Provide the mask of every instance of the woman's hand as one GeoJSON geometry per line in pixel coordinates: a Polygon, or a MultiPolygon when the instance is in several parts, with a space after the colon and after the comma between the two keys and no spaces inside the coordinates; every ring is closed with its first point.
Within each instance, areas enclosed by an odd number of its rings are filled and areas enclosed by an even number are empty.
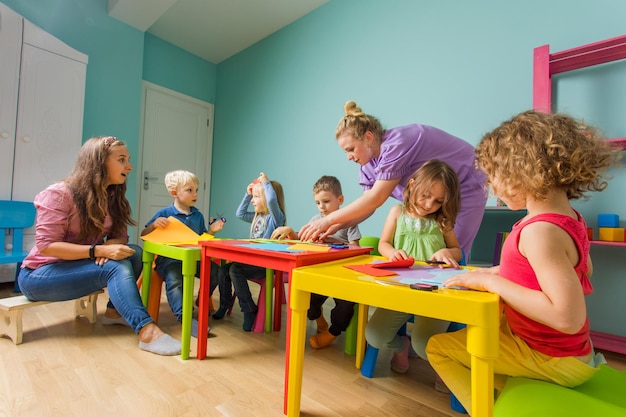
{"type": "Polygon", "coordinates": [[[104,243],[106,244],[96,246],[95,249],[96,258],[95,263],[99,265],[102,265],[110,260],[122,260],[127,258],[131,256],[135,253],[134,249],[126,245],[122,244],[108,244],[104,243]]]}
{"type": "Polygon", "coordinates": [[[298,234],[301,241],[305,241],[322,242],[329,236],[335,233],[339,229],[340,225],[336,224],[335,225],[331,225],[326,216],[322,218],[309,223],[302,228],[298,234]]]}

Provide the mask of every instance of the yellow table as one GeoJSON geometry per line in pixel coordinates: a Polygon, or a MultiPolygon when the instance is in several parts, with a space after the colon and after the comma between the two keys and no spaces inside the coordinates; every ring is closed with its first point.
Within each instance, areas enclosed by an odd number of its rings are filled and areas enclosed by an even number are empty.
{"type": "Polygon", "coordinates": [[[201,250],[199,246],[176,246],[147,241],[143,241],[143,257],[142,300],[144,306],[148,306],[149,295],[151,276],[151,272],[155,254],[182,261],[183,287],[181,343],[181,358],[184,360],[189,359],[190,352],[191,324],[193,308],[193,301],[194,279],[197,268],[197,263],[201,258],[201,250]]]}
{"type": "MultiPolygon", "coordinates": [[[[472,417],[491,417],[493,412],[493,360],[498,356],[499,344],[498,332],[500,312],[498,295],[489,293],[463,290],[443,289],[433,292],[413,290],[407,287],[392,285],[382,285],[375,282],[375,278],[344,267],[344,265],[366,264],[384,258],[371,256],[359,256],[352,258],[304,267],[294,269],[290,284],[290,298],[291,320],[287,331],[290,339],[288,344],[286,374],[287,407],[286,414],[291,417],[299,416],[301,395],[307,318],[307,313],[310,303],[310,293],[317,293],[355,302],[365,306],[369,305],[467,324],[467,350],[472,356],[472,417]]],[[[358,338],[358,351],[362,352],[365,346],[364,327],[360,324],[358,338]]]]}

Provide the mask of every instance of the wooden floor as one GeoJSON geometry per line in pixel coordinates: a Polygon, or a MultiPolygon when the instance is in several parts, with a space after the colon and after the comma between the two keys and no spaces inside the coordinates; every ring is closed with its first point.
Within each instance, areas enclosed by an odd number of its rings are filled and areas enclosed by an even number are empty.
{"type": "MultiPolygon", "coordinates": [[[[0,416],[124,417],[129,416],[171,417],[188,416],[282,416],[283,405],[285,331],[268,334],[242,332],[242,316],[236,307],[232,316],[220,321],[211,320],[211,335],[208,341],[208,358],[203,361],[196,360],[196,340],[192,338],[191,360],[183,361],[178,357],[161,357],[138,349],[138,339],[129,328],[122,326],[102,326],[99,322],[93,325],[85,319],[72,319],[73,302],[61,302],[25,309],[23,320],[23,344],[16,346],[8,339],[0,339],[0,416]]],[[[435,374],[426,362],[417,358],[411,360],[411,368],[407,374],[399,375],[389,370],[390,353],[380,352],[374,379],[362,377],[354,365],[354,357],[343,354],[343,335],[331,346],[323,350],[306,349],[301,416],[404,416],[425,417],[462,416],[450,409],[448,395],[434,390],[435,374]]],[[[159,325],[173,337],[180,338],[180,328],[163,297],[159,325]]],[[[606,352],[609,363],[619,369],[626,369],[626,357],[606,352]]],[[[0,284],[0,297],[14,295],[11,284],[0,284]]],[[[98,299],[99,311],[103,313],[108,298],[105,293],[98,299]]],[[[310,322],[308,334],[314,333],[314,325],[310,322]]]]}

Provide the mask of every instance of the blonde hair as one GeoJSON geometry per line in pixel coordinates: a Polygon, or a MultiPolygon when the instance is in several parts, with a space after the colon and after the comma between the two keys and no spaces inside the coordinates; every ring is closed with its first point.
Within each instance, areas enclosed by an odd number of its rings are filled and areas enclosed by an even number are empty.
{"type": "Polygon", "coordinates": [[[336,177],[332,176],[321,176],[316,182],[313,187],[313,194],[316,194],[322,191],[329,191],[333,193],[337,197],[342,196],[342,190],[340,182],[336,177]]]}
{"type": "Polygon", "coordinates": [[[345,115],[341,119],[338,124],[335,131],[335,135],[337,139],[341,136],[348,134],[357,140],[362,140],[366,132],[370,131],[373,135],[376,141],[380,142],[384,131],[379,120],[375,117],[364,113],[358,105],[353,101],[347,101],[344,106],[345,115]]]}
{"type": "Polygon", "coordinates": [[[564,190],[569,199],[580,199],[587,191],[602,191],[608,185],[603,173],[621,157],[617,150],[612,148],[609,142],[602,140],[598,130],[563,114],[550,114],[529,110],[515,116],[484,136],[476,149],[477,163],[489,176],[490,182],[497,176],[499,189],[495,190],[498,195],[513,196],[521,192],[541,201],[545,199],[550,191],[555,188],[564,190]]]}
{"type": "MultiPolygon", "coordinates": [[[[283,188],[280,183],[276,181],[270,180],[270,183],[276,195],[278,204],[280,209],[285,216],[285,222],[280,226],[284,226],[286,223],[286,216],[284,194],[283,188]]],[[[265,214],[269,213],[265,191],[263,184],[260,182],[254,185],[260,190],[260,192],[263,200],[263,204],[265,208],[265,211],[260,213],[255,214],[265,214]]]]}
{"type": "Polygon", "coordinates": [[[174,191],[178,189],[178,187],[183,186],[187,184],[192,183],[197,186],[199,185],[199,180],[197,176],[191,172],[184,170],[177,170],[169,172],[165,175],[164,182],[166,187],[168,191],[174,191]]]}
{"type": "Polygon", "coordinates": [[[101,237],[104,232],[104,222],[108,211],[113,221],[111,235],[117,235],[125,231],[128,225],[135,226],[135,222],[131,217],[131,207],[125,195],[127,187],[125,182],[121,184],[112,184],[107,186],[108,174],[106,167],[106,161],[111,152],[112,148],[126,146],[124,142],[112,136],[99,136],[88,139],[80,148],[74,168],[68,177],[64,180],[71,192],[73,201],[78,210],[80,222],[80,238],[85,239],[93,239],[101,237]]]}
{"type": "Polygon", "coordinates": [[[446,163],[440,160],[434,159],[426,162],[412,174],[403,192],[405,209],[410,213],[417,214],[417,209],[416,204],[421,195],[428,192],[436,182],[441,182],[445,190],[445,195],[444,200],[440,208],[436,212],[431,214],[437,222],[441,230],[445,232],[453,228],[461,205],[460,186],[456,172],[446,163]]]}

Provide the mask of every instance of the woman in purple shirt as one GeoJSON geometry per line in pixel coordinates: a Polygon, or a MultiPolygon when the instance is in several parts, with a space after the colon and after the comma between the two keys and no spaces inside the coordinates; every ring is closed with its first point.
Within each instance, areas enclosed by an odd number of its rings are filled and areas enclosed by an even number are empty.
{"type": "Polygon", "coordinates": [[[412,174],[428,160],[437,159],[445,161],[456,171],[461,187],[461,208],[456,221],[455,231],[464,253],[469,255],[473,241],[479,229],[487,199],[486,175],[474,165],[475,157],[474,147],[468,143],[439,129],[430,126],[415,124],[384,130],[379,120],[373,116],[363,113],[354,101],[349,101],[344,105],[345,115],[340,121],[336,129],[336,136],[338,143],[347,155],[348,159],[360,164],[360,184],[364,190],[364,194],[353,202],[323,218],[305,225],[299,233],[301,240],[318,240],[334,233],[339,229],[357,224],[366,219],[391,196],[402,202],[405,185],[412,174]]]}
{"type": "Polygon", "coordinates": [[[143,305],[137,287],[136,280],[142,269],[142,252],[140,247],[128,244],[127,226],[135,224],[131,217],[130,205],[125,196],[127,176],[132,169],[129,152],[124,142],[110,136],[92,138],[85,142],[81,148],[74,169],[67,179],[51,185],[36,196],[34,202],[37,212],[35,231],[35,245],[23,262],[18,280],[21,291],[31,301],[61,301],[75,299],[107,287],[110,300],[102,320],[102,324],[122,324],[130,326],[138,335],[140,349],[162,355],[175,355],[181,352],[181,344],[158,328],[143,305]]]}

